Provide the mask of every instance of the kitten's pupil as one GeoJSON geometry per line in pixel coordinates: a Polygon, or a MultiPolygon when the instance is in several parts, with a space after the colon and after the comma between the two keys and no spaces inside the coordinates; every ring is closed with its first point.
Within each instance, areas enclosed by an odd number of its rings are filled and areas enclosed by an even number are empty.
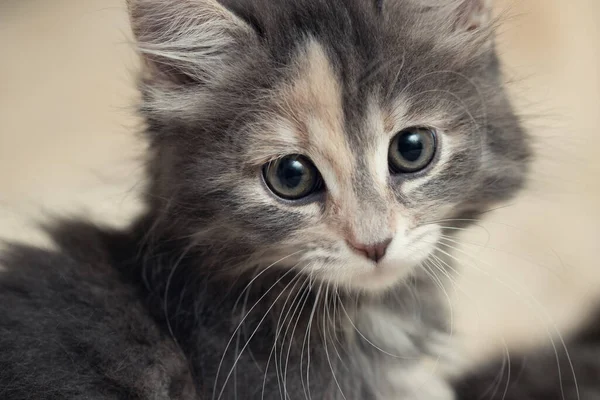
{"type": "Polygon", "coordinates": [[[417,133],[413,132],[408,132],[403,134],[398,142],[398,152],[407,160],[411,162],[417,161],[421,156],[423,152],[423,144],[421,136],[417,133]]]}
{"type": "Polygon", "coordinates": [[[306,169],[302,163],[298,160],[289,159],[285,162],[280,163],[277,172],[277,176],[279,180],[286,188],[291,189],[296,188],[302,184],[303,179],[305,179],[307,174],[306,169]]]}
{"type": "Polygon", "coordinates": [[[317,169],[308,158],[300,155],[288,155],[266,165],[263,170],[263,174],[266,184],[273,193],[279,197],[289,200],[297,200],[306,197],[320,188],[320,176],[317,169]]]}

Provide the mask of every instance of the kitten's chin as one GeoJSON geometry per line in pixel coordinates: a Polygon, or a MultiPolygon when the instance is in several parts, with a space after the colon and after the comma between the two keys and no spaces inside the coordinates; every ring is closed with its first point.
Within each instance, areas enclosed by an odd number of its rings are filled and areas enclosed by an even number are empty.
{"type": "Polygon", "coordinates": [[[400,261],[391,259],[386,261],[383,260],[377,264],[370,262],[353,262],[344,264],[345,271],[337,271],[337,273],[330,271],[324,274],[319,274],[322,280],[331,284],[338,288],[342,288],[352,292],[357,292],[375,294],[382,294],[397,287],[407,280],[419,266],[421,262],[415,262],[415,260],[406,260],[400,261]]]}
{"type": "Polygon", "coordinates": [[[367,271],[358,274],[349,281],[349,286],[359,291],[374,293],[381,293],[391,289],[397,286],[409,277],[417,265],[399,265],[398,263],[386,262],[382,262],[374,266],[367,271]]]}

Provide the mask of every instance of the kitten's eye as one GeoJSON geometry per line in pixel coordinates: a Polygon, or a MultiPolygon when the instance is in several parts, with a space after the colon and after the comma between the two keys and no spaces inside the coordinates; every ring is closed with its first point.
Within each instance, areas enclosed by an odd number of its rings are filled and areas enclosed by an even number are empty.
{"type": "Polygon", "coordinates": [[[277,196],[287,200],[299,200],[321,189],[323,182],[318,170],[309,159],[301,155],[288,155],[267,164],[263,169],[264,180],[271,191],[277,196]]]}
{"type": "Polygon", "coordinates": [[[391,143],[388,156],[390,168],[393,173],[411,173],[419,171],[428,166],[434,158],[436,150],[436,134],[432,129],[426,128],[409,128],[398,133],[394,138],[391,143]]]}

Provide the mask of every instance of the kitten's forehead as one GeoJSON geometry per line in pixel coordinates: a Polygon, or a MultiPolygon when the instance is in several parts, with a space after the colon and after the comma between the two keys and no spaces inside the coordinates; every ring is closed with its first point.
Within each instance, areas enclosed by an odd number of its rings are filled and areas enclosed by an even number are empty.
{"type": "MultiPolygon", "coordinates": [[[[343,177],[348,178],[352,175],[355,168],[355,158],[352,153],[346,132],[342,90],[342,86],[322,45],[314,39],[310,39],[297,55],[295,75],[291,83],[283,87],[280,94],[281,98],[276,100],[281,108],[281,112],[292,126],[292,130],[280,130],[277,134],[287,136],[283,141],[292,141],[297,144],[301,151],[308,154],[317,163],[327,167],[322,172],[329,181],[334,182],[343,177]]],[[[330,189],[335,191],[337,186],[330,189]]]]}
{"type": "Polygon", "coordinates": [[[268,160],[289,154],[301,154],[311,159],[318,169],[325,182],[327,201],[321,203],[321,210],[328,218],[329,226],[348,237],[365,237],[373,231],[379,230],[385,234],[386,230],[378,228],[387,226],[391,221],[388,211],[390,193],[387,180],[387,150],[389,139],[385,134],[382,113],[374,102],[362,106],[361,118],[349,118],[344,100],[343,84],[322,44],[315,38],[308,38],[300,48],[291,64],[291,72],[275,91],[271,102],[273,106],[267,115],[262,116],[258,129],[251,129],[250,146],[245,146],[245,154],[250,161],[249,169],[257,171],[268,160]],[[356,142],[361,135],[363,144],[357,147],[356,142]],[[362,225],[361,221],[371,221],[362,225]]]}
{"type": "Polygon", "coordinates": [[[261,141],[266,145],[272,144],[283,147],[264,151],[273,154],[282,154],[296,152],[309,156],[321,171],[330,186],[329,190],[335,195],[341,195],[337,182],[352,182],[354,193],[370,192],[374,182],[385,186],[387,173],[386,161],[387,153],[381,154],[382,149],[386,150],[390,135],[386,130],[386,121],[399,116],[384,112],[376,90],[364,96],[360,104],[348,100],[346,94],[348,90],[344,85],[344,81],[335,67],[324,45],[315,38],[309,38],[300,48],[294,60],[291,77],[281,87],[274,100],[281,122],[272,126],[272,140],[261,141]],[[364,182],[368,182],[367,188],[358,188],[364,182]]]}
{"type": "Polygon", "coordinates": [[[262,39],[262,43],[269,49],[269,54],[277,63],[287,64],[295,57],[299,43],[304,43],[307,38],[314,38],[320,43],[340,77],[345,81],[350,81],[361,74],[361,64],[375,62],[381,54],[382,16],[378,13],[375,0],[296,0],[292,1],[274,0],[221,0],[223,4],[237,14],[254,28],[262,39]]]}

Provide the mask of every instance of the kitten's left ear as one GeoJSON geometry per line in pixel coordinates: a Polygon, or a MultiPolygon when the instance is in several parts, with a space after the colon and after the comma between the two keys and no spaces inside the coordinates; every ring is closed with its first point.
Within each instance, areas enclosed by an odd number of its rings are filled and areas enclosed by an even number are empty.
{"type": "Polygon", "coordinates": [[[458,0],[456,7],[456,22],[455,29],[458,31],[473,31],[478,29],[487,27],[491,21],[493,0],[458,0]]]}
{"type": "Polygon", "coordinates": [[[250,26],[216,0],[127,0],[134,35],[143,58],[146,74],[153,83],[177,84],[191,80],[201,82],[211,82],[224,74],[251,46],[255,42],[256,34],[250,26]]]}

